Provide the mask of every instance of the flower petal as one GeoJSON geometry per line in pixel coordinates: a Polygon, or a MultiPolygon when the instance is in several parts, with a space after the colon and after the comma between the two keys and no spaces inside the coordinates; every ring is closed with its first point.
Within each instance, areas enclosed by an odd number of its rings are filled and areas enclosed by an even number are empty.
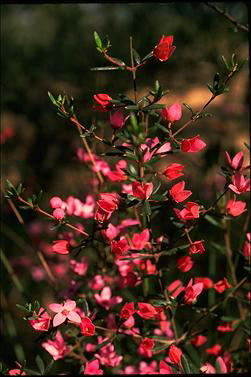
{"type": "Polygon", "coordinates": [[[53,312],[60,313],[63,309],[63,305],[61,304],[53,303],[48,305],[49,309],[53,311],[53,312]]]}
{"type": "Polygon", "coordinates": [[[73,322],[80,323],[81,321],[81,317],[76,312],[72,311],[67,315],[67,317],[68,319],[73,322]]]}
{"type": "Polygon", "coordinates": [[[61,324],[66,320],[66,316],[61,313],[58,313],[54,316],[53,321],[53,326],[55,327],[61,324]]]}
{"type": "Polygon", "coordinates": [[[69,311],[74,310],[76,307],[76,302],[72,300],[67,299],[64,305],[64,309],[68,310],[69,311]]]}

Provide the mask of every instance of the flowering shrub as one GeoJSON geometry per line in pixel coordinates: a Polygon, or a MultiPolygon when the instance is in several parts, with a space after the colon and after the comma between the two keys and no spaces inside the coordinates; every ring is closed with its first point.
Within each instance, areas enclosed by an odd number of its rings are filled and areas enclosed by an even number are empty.
{"type": "MultiPolygon", "coordinates": [[[[250,289],[247,283],[250,270],[250,235],[245,224],[238,249],[231,244],[230,224],[236,217],[239,222],[248,212],[245,196],[250,190],[250,180],[246,178],[248,166],[243,167],[244,155],[240,150],[234,157],[226,150],[226,165],[220,169],[225,181],[225,191],[217,193],[214,202],[208,207],[196,199],[186,175],[186,163],[167,161],[170,155],[174,158],[180,154],[185,154],[185,161],[189,161],[189,154],[203,154],[209,141],[203,140],[191,126],[208,115],[203,111],[214,99],[227,91],[227,84],[242,65],[234,53],[230,62],[223,57],[226,73],[220,80],[217,73],[210,88],[211,97],[201,110],[195,111],[187,104],[175,103],[167,107],[159,102],[166,94],[158,80],[150,92],[139,99],[136,87],[136,75],[138,70],[151,61],[161,64],[170,60],[174,51],[179,55],[179,46],[173,46],[174,36],[162,36],[159,43],[142,59],[134,49],[130,38],[130,65],[109,55],[110,41],[105,44],[95,31],[96,50],[111,64],[113,69],[131,73],[134,84],[134,100],[122,94],[106,93],[93,94],[92,112],[105,114],[111,137],[100,137],[97,124],[87,126],[78,119],[72,98],[65,94],[54,97],[49,91],[49,97],[58,114],[75,127],[84,146],[76,151],[77,157],[95,176],[88,196],[81,200],[70,195],[66,199],[55,196],[50,198],[47,211],[40,207],[41,193],[26,198],[22,184],[16,187],[8,180],[6,196],[17,212],[15,205],[21,204],[23,208],[32,209],[54,223],[57,234],[44,254],[58,259],[59,263],[54,270],[45,256],[40,257],[50,280],[55,286],[55,298],[42,307],[38,301],[33,299],[18,307],[26,313],[27,326],[31,326],[34,332],[41,332],[39,338],[40,346],[51,356],[51,362],[46,366],[42,356],[38,355],[36,361],[41,374],[47,374],[53,363],[61,359],[73,364],[79,374],[121,374],[226,373],[246,370],[250,341],[248,304],[250,300],[250,289]],[[213,281],[211,276],[200,276],[200,262],[214,247],[226,261],[227,269],[222,263],[221,280],[213,281]],[[56,283],[65,278],[65,263],[73,275],[63,293],[59,294],[56,283]],[[211,241],[201,230],[207,222],[216,228],[218,243],[211,241]],[[168,219],[169,229],[154,221],[164,215],[168,219]],[[191,138],[176,137],[190,125],[191,138]],[[167,160],[164,170],[159,170],[157,162],[163,162],[165,156],[167,160]],[[190,119],[181,125],[187,109],[191,114],[190,119]],[[94,154],[94,143],[102,147],[102,154],[97,147],[94,154]],[[240,257],[241,267],[236,269],[240,257]],[[229,337],[222,337],[222,333],[228,333],[229,337]]],[[[18,363],[18,369],[9,369],[8,374],[25,374],[35,372],[18,363]]],[[[112,68],[108,66],[95,69],[104,70],[112,68]]]]}

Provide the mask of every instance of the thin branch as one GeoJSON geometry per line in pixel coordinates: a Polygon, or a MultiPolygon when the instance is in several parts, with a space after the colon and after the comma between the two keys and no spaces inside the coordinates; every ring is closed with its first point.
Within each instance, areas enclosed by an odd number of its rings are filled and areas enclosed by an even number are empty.
{"type": "Polygon", "coordinates": [[[216,5],[208,2],[205,2],[205,4],[213,9],[218,13],[220,14],[233,24],[235,27],[239,29],[247,32],[249,31],[249,27],[241,24],[226,11],[220,8],[216,5]]]}

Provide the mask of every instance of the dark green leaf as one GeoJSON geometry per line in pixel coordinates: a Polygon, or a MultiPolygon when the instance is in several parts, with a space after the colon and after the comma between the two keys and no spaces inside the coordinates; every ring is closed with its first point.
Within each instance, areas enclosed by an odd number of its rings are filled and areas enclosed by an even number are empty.
{"type": "Polygon", "coordinates": [[[45,366],[43,361],[41,357],[39,356],[41,355],[37,355],[35,359],[37,365],[39,369],[39,370],[41,373],[43,375],[45,371],[45,366]]]}
{"type": "Polygon", "coordinates": [[[204,218],[213,225],[220,228],[221,227],[221,223],[220,223],[213,218],[213,217],[209,215],[205,215],[204,218]]]}
{"type": "Polygon", "coordinates": [[[150,52],[150,53],[145,56],[142,60],[142,62],[149,59],[153,56],[153,51],[150,52]]]}
{"type": "Polygon", "coordinates": [[[18,308],[23,310],[29,313],[30,313],[30,310],[23,306],[19,304],[16,304],[16,308],[17,306],[18,308]]]}
{"type": "Polygon", "coordinates": [[[182,104],[192,113],[193,116],[194,112],[190,105],[189,105],[185,103],[182,104]]]}
{"type": "Polygon", "coordinates": [[[140,64],[140,62],[141,60],[139,55],[137,51],[133,48],[132,50],[134,61],[135,59],[136,64],[140,64]]]}
{"type": "Polygon", "coordinates": [[[48,95],[50,99],[53,104],[54,105],[58,107],[59,107],[59,105],[55,99],[49,91],[48,90],[48,95]]]}
{"type": "Polygon", "coordinates": [[[126,63],[121,60],[117,58],[112,57],[113,61],[114,61],[118,64],[124,66],[126,66],[126,63]]]}
{"type": "Polygon", "coordinates": [[[46,375],[51,369],[54,363],[55,362],[53,358],[52,358],[50,362],[45,369],[44,375],[45,374],[46,375]]]}
{"type": "Polygon", "coordinates": [[[186,375],[187,374],[191,374],[191,370],[187,359],[184,354],[181,357],[181,362],[183,369],[186,375]]]}

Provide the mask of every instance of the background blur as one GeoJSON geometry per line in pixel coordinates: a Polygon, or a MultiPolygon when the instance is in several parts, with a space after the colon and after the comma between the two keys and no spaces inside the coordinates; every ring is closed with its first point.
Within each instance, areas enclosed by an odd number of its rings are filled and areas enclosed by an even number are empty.
{"type": "MultiPolygon", "coordinates": [[[[170,93],[161,103],[171,104],[178,101],[187,103],[195,110],[199,110],[211,96],[205,84],[212,83],[215,72],[223,72],[222,54],[229,60],[234,51],[242,59],[248,58],[248,35],[243,31],[236,30],[232,24],[203,3],[172,3],[119,4],[1,5],[2,86],[1,107],[2,186],[7,178],[15,185],[23,181],[28,193],[38,192],[42,188],[45,194],[40,206],[49,209],[48,201],[51,196],[57,195],[63,198],[72,195],[84,200],[85,195],[89,193],[85,177],[76,158],[76,150],[81,144],[78,134],[71,124],[57,116],[47,94],[48,90],[55,95],[65,92],[74,97],[76,113],[84,124],[89,125],[95,115],[92,110],[92,94],[97,93],[107,93],[113,97],[119,92],[132,96],[132,81],[129,73],[117,71],[100,72],[90,71],[91,67],[110,65],[97,52],[93,37],[95,29],[104,40],[108,34],[112,44],[110,55],[129,62],[129,36],[133,37],[134,47],[142,57],[149,53],[159,41],[162,35],[173,35],[176,50],[169,62],[161,63],[153,60],[138,72],[138,93],[146,94],[157,78],[170,93]]],[[[222,189],[225,181],[216,173],[225,162],[224,152],[227,148],[231,155],[242,149],[249,160],[248,149],[242,144],[249,141],[248,84],[248,64],[230,81],[230,91],[216,99],[208,109],[214,116],[200,121],[182,133],[182,137],[191,137],[199,133],[208,144],[207,152],[186,161],[189,188],[193,188],[198,198],[211,201],[215,188],[222,189]]],[[[23,353],[32,352],[34,345],[30,340],[34,333],[16,312],[15,303],[23,300],[7,276],[4,281],[2,305],[7,309],[1,322],[4,343],[3,356],[7,365],[13,366],[14,360],[22,359],[23,353]],[[13,349],[13,337],[17,340],[13,349]]],[[[23,231],[8,205],[2,199],[3,227],[3,245],[5,253],[16,258],[13,263],[18,266],[20,254],[19,237],[23,237],[23,231]]],[[[215,3],[226,9],[242,24],[248,24],[246,4],[239,2],[215,3]]],[[[16,270],[25,285],[34,281],[28,266],[23,261],[16,270]],[[24,267],[28,271],[27,276],[23,276],[24,267]]],[[[23,211],[28,224],[35,218],[33,214],[23,211]]],[[[184,108],[182,124],[189,118],[190,113],[184,108]]],[[[41,282],[32,288],[42,292],[41,282]]]]}

